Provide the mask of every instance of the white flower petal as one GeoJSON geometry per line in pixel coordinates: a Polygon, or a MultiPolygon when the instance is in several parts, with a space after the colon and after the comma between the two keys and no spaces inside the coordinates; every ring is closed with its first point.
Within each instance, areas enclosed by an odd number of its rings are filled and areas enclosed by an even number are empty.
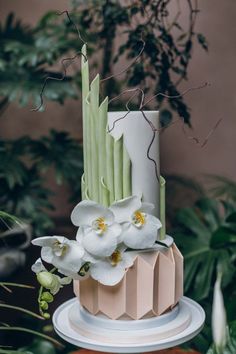
{"type": "Polygon", "coordinates": [[[52,263],[54,256],[53,251],[51,247],[42,247],[41,252],[41,257],[44,261],[48,263],[52,263]]]}
{"type": "Polygon", "coordinates": [[[124,232],[123,230],[123,241],[126,245],[127,246],[133,249],[142,249],[149,248],[153,246],[157,238],[157,226],[152,223],[146,223],[142,228],[138,228],[131,224],[130,225],[124,232]]]}
{"type": "Polygon", "coordinates": [[[97,257],[90,254],[89,252],[85,251],[83,258],[83,261],[86,262],[95,263],[99,261],[101,259],[97,257]]]}
{"type": "Polygon", "coordinates": [[[126,221],[130,221],[131,217],[133,213],[141,208],[141,199],[136,196],[132,196],[127,198],[126,198],[116,202],[110,206],[111,211],[113,212],[115,216],[115,220],[119,223],[125,222],[126,221]]]}
{"type": "Polygon", "coordinates": [[[54,256],[53,260],[50,262],[57,268],[63,270],[61,274],[69,275],[75,273],[76,273],[80,270],[82,263],[82,258],[84,255],[84,250],[82,246],[76,241],[68,241],[67,243],[68,249],[66,250],[64,255],[60,256],[54,256]]]}
{"type": "Polygon", "coordinates": [[[84,235],[84,231],[83,227],[79,227],[77,232],[76,235],[76,240],[80,243],[82,243],[84,235]]]}
{"type": "Polygon", "coordinates": [[[73,224],[77,226],[90,225],[92,225],[93,221],[100,217],[103,217],[106,221],[106,223],[111,224],[114,220],[114,216],[112,212],[107,208],[93,201],[85,200],[76,205],[71,214],[71,219],[73,224]]]}
{"type": "Polygon", "coordinates": [[[79,277],[78,270],[71,269],[65,268],[64,269],[62,265],[61,267],[57,269],[59,273],[60,273],[65,276],[68,277],[75,279],[78,279],[79,277]]]}
{"type": "Polygon", "coordinates": [[[122,227],[121,225],[117,223],[113,223],[113,224],[109,226],[109,230],[110,230],[114,233],[117,238],[117,243],[118,243],[122,242],[123,238],[122,237],[122,227]]]}
{"type": "Polygon", "coordinates": [[[115,249],[117,245],[117,237],[108,227],[108,230],[104,233],[100,235],[99,235],[93,230],[92,230],[88,233],[87,233],[83,239],[83,245],[86,251],[95,256],[101,257],[106,256],[110,256],[115,249]]]}
{"type": "Polygon", "coordinates": [[[132,266],[134,262],[134,255],[133,255],[128,252],[123,252],[122,257],[121,266],[125,268],[126,269],[132,266]]]}
{"type": "Polygon", "coordinates": [[[80,226],[78,229],[77,233],[76,234],[76,239],[81,245],[83,240],[83,239],[86,234],[91,231],[92,228],[90,227],[84,226],[80,226]]]}
{"type": "Polygon", "coordinates": [[[143,202],[140,209],[139,209],[140,211],[148,214],[152,213],[152,212],[154,208],[154,204],[145,202],[143,202]]]}
{"type": "Polygon", "coordinates": [[[153,224],[158,228],[156,229],[160,229],[162,226],[162,224],[160,220],[156,217],[152,215],[147,215],[146,220],[147,218],[147,223],[151,223],[153,224]]]}
{"type": "Polygon", "coordinates": [[[109,230],[110,230],[112,231],[114,235],[118,237],[121,233],[122,229],[121,225],[117,223],[113,223],[113,224],[109,226],[109,230]]]}
{"type": "Polygon", "coordinates": [[[37,273],[36,274],[42,271],[46,271],[46,269],[42,262],[41,258],[38,258],[34,264],[33,264],[31,268],[33,272],[37,273]]]}
{"type": "Polygon", "coordinates": [[[50,247],[57,241],[61,243],[62,243],[67,239],[63,236],[57,236],[53,235],[55,236],[45,236],[37,238],[33,240],[32,239],[32,244],[35,245],[43,247],[44,246],[48,246],[50,247]]]}
{"type": "Polygon", "coordinates": [[[90,273],[92,277],[92,278],[96,280],[105,285],[112,286],[120,282],[122,279],[125,273],[125,269],[118,264],[117,266],[112,266],[110,262],[104,260],[99,262],[92,265],[91,264],[90,273]]]}
{"type": "Polygon", "coordinates": [[[60,279],[60,284],[63,285],[67,285],[71,283],[72,279],[70,276],[65,277],[61,278],[60,279]]]}

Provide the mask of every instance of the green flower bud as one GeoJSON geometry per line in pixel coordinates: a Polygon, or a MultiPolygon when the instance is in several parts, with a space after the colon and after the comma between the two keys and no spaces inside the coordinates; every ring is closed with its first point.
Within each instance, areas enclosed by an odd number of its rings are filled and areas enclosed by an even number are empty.
{"type": "Polygon", "coordinates": [[[90,264],[91,263],[87,262],[83,264],[78,273],[79,275],[83,277],[83,275],[84,277],[89,270],[90,268],[90,264]]]}
{"type": "Polygon", "coordinates": [[[46,301],[48,303],[49,303],[53,302],[54,298],[52,294],[49,292],[43,292],[41,298],[41,300],[46,301]]]}
{"type": "Polygon", "coordinates": [[[55,281],[53,276],[54,275],[49,272],[45,271],[42,271],[37,274],[37,279],[40,285],[47,289],[51,289],[53,286],[55,281]]]}
{"type": "Polygon", "coordinates": [[[48,313],[44,313],[43,316],[45,319],[50,319],[50,314],[48,313]]]}
{"type": "Polygon", "coordinates": [[[47,302],[45,301],[40,301],[39,305],[40,303],[40,308],[43,310],[47,310],[48,308],[49,307],[47,302]]]}

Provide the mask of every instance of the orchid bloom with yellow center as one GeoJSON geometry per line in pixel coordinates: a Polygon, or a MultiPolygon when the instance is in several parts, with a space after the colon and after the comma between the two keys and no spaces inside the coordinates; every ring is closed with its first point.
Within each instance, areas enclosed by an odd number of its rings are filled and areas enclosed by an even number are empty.
{"type": "Polygon", "coordinates": [[[107,229],[107,225],[105,221],[105,218],[103,217],[99,217],[95,220],[94,220],[92,224],[95,231],[98,235],[100,235],[104,234],[107,229]]]}
{"type": "Polygon", "coordinates": [[[56,256],[61,256],[65,255],[68,249],[68,245],[67,245],[64,243],[62,243],[57,240],[55,240],[55,241],[52,245],[53,252],[54,252],[56,256]]]}
{"type": "Polygon", "coordinates": [[[108,257],[114,252],[121,240],[121,232],[122,228],[115,220],[113,212],[109,209],[95,202],[88,200],[84,200],[77,205],[72,212],[71,217],[72,223],[79,227],[76,238],[79,243],[84,247],[85,251],[95,257],[108,257]]]}
{"type": "Polygon", "coordinates": [[[133,265],[133,256],[129,252],[125,252],[127,247],[120,245],[110,256],[103,259],[101,259],[94,263],[90,264],[90,273],[93,279],[94,279],[105,285],[112,286],[117,284],[121,281],[124,276],[127,269],[133,265]]]}
{"type": "Polygon", "coordinates": [[[77,241],[73,240],[69,240],[62,236],[46,236],[37,238],[32,241],[33,244],[42,247],[41,252],[41,258],[46,262],[51,264],[58,269],[58,271],[62,274],[76,278],[80,269],[82,265],[82,259],[85,253],[83,248],[77,241]]]}
{"type": "Polygon", "coordinates": [[[115,251],[114,251],[110,257],[111,265],[113,266],[117,266],[118,263],[122,260],[122,256],[121,251],[117,250],[115,251]]]}
{"type": "Polygon", "coordinates": [[[143,226],[146,222],[146,215],[145,213],[138,210],[139,211],[135,211],[132,217],[133,224],[138,228],[144,227],[143,226]]]}
{"type": "Polygon", "coordinates": [[[134,249],[139,249],[152,248],[158,239],[158,231],[161,227],[161,223],[159,219],[152,215],[151,213],[154,208],[154,205],[149,203],[142,203],[140,198],[136,196],[131,196],[115,203],[111,205],[110,209],[114,213],[116,221],[122,225],[122,240],[127,247],[134,249]]]}

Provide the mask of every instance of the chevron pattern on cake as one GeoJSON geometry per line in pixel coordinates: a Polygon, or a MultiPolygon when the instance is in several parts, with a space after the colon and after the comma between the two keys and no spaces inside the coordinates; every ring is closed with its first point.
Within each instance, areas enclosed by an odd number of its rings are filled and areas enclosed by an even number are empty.
{"type": "Polygon", "coordinates": [[[80,281],[74,281],[74,291],[79,300],[81,305],[89,312],[95,315],[102,314],[113,320],[118,319],[132,319],[136,320],[160,315],[165,313],[176,305],[183,294],[183,257],[174,243],[170,248],[161,248],[158,250],[148,252],[144,251],[135,255],[134,265],[128,269],[124,277],[121,282],[114,286],[105,286],[90,278],[80,281]]]}

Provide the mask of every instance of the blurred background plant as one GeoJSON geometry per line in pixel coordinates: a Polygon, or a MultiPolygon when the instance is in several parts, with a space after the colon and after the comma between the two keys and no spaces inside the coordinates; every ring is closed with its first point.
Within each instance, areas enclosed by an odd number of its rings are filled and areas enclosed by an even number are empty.
{"type": "MultiPolygon", "coordinates": [[[[3,211],[0,211],[0,220],[8,230],[0,233],[0,239],[3,240],[9,237],[19,239],[22,233],[25,239],[18,249],[13,242],[14,248],[9,247],[10,242],[8,242],[7,249],[3,248],[0,255],[0,336],[0,353],[5,354],[12,354],[16,352],[29,353],[35,354],[40,353],[51,354],[56,353],[56,348],[63,349],[64,347],[59,341],[52,336],[53,330],[51,325],[43,326],[41,322],[45,319],[37,313],[17,304],[12,304],[8,302],[12,300],[11,295],[16,299],[24,293],[24,297],[31,297],[34,286],[8,281],[4,281],[3,277],[7,278],[12,272],[19,268],[19,257],[25,260],[25,254],[20,250],[25,249],[29,246],[31,235],[26,224],[24,224],[16,217],[3,211]],[[12,341],[12,333],[23,334],[23,339],[26,340],[27,346],[15,349],[16,341],[12,341]],[[19,323],[16,316],[21,315],[19,323]],[[4,346],[2,343],[2,338],[4,338],[4,346]],[[4,312],[8,314],[4,317],[4,312]],[[8,322],[13,319],[13,323],[8,322]],[[17,295],[15,290],[18,290],[17,295]],[[4,321],[5,317],[7,322],[4,321]],[[27,333],[27,337],[24,336],[27,333]]],[[[38,298],[35,295],[35,300],[38,298]]]]}
{"type": "MultiPolygon", "coordinates": [[[[182,207],[175,209],[176,217],[172,219],[173,234],[176,242],[184,256],[185,264],[185,294],[199,302],[203,307],[206,312],[206,324],[202,332],[192,341],[191,345],[196,348],[202,353],[206,352],[212,340],[211,321],[212,304],[214,281],[217,276],[218,269],[220,269],[223,275],[222,280],[222,288],[224,295],[228,321],[233,324],[230,328],[231,337],[234,337],[231,344],[235,345],[236,298],[236,288],[235,284],[236,278],[236,203],[235,198],[236,186],[235,182],[228,179],[217,176],[211,176],[209,190],[204,192],[196,182],[190,181],[187,185],[185,177],[182,184],[180,178],[177,179],[181,185],[179,192],[185,195],[184,190],[191,188],[195,194],[195,201],[192,206],[182,207]]],[[[221,354],[231,353],[226,347],[221,354]]],[[[175,198],[179,200],[180,196],[175,194],[175,198]]]]}

